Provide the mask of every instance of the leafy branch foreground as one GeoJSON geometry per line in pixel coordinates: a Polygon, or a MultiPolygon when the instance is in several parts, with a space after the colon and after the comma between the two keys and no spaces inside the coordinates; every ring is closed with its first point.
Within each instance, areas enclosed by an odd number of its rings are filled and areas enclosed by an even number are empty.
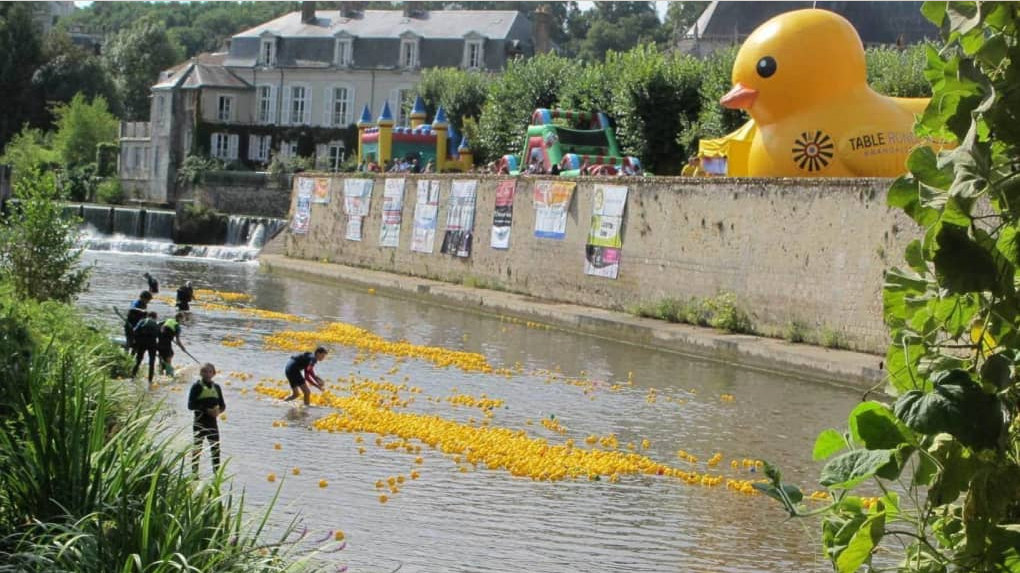
{"type": "Polygon", "coordinates": [[[780,501],[792,517],[821,514],[824,551],[837,571],[878,570],[921,572],[992,571],[1020,572],[1020,297],[1017,287],[1020,246],[1020,5],[1008,2],[926,2],[921,10],[943,30],[945,45],[941,51],[928,47],[926,76],[933,86],[933,99],[915,128],[920,136],[955,143],[955,148],[936,152],[926,147],[915,150],[908,159],[909,174],[895,181],[887,194],[890,206],[900,208],[922,228],[923,238],[912,242],[904,253],[908,268],[887,270],[883,292],[884,316],[893,340],[887,354],[889,392],[897,398],[891,407],[872,400],[850,411],[848,431],[825,430],[817,439],[812,457],[826,461],[819,482],[830,490],[831,504],[813,512],[804,508],[800,488],[784,483],[777,468],[768,467],[761,491],[780,501]],[[865,484],[879,497],[866,499],[854,493],[865,484]]]}

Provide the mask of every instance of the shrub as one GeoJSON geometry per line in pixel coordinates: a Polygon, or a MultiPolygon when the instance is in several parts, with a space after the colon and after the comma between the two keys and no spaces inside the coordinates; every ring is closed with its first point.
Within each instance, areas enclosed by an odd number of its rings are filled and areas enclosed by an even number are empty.
{"type": "Polygon", "coordinates": [[[97,169],[95,162],[80,166],[67,169],[60,173],[58,180],[60,186],[61,196],[68,198],[74,201],[88,201],[96,194],[97,188],[97,181],[96,177],[97,169]]]}
{"type": "Polygon", "coordinates": [[[86,288],[90,269],[81,267],[80,262],[83,250],[77,244],[80,220],[65,213],[51,176],[45,178],[35,171],[19,179],[15,184],[15,192],[20,201],[6,216],[0,228],[0,278],[8,282],[19,297],[41,300],[71,301],[86,288]]]}
{"type": "Polygon", "coordinates": [[[228,218],[214,209],[209,208],[197,203],[190,203],[178,211],[175,221],[175,241],[181,243],[216,244],[220,243],[226,238],[228,218]]]}
{"type": "Polygon", "coordinates": [[[127,198],[127,194],[121,185],[120,181],[114,177],[106,180],[99,184],[96,190],[96,200],[102,203],[115,204],[123,204],[127,198]]]}
{"type": "Polygon", "coordinates": [[[734,333],[753,333],[753,327],[749,315],[737,306],[735,294],[731,293],[721,293],[715,297],[704,300],[704,306],[710,317],[708,321],[710,326],[734,333]]]}
{"type": "Polygon", "coordinates": [[[806,337],[809,329],[807,325],[799,321],[794,320],[787,323],[783,336],[788,341],[794,343],[801,343],[806,341],[806,337]]]}
{"type": "Polygon", "coordinates": [[[177,171],[177,182],[182,185],[188,186],[192,186],[201,181],[203,175],[209,171],[219,170],[223,168],[223,163],[218,159],[197,155],[188,154],[177,171]]]}

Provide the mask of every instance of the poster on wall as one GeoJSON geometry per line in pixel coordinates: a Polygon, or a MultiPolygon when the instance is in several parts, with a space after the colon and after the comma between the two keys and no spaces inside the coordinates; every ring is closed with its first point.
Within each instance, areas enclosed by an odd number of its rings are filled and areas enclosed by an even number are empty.
{"type": "Polygon", "coordinates": [[[491,247],[498,249],[508,249],[512,222],[513,201],[516,187],[516,179],[500,181],[496,191],[495,206],[490,241],[491,247]]]}
{"type": "Polygon", "coordinates": [[[546,238],[561,240],[565,238],[567,216],[576,183],[567,181],[539,181],[535,183],[533,194],[535,209],[535,237],[546,238]]]}
{"type": "Polygon", "coordinates": [[[401,225],[405,179],[385,179],[385,181],[379,244],[382,247],[398,248],[401,225]]]}
{"type": "Polygon", "coordinates": [[[301,179],[298,179],[297,192],[297,197],[294,215],[291,225],[292,232],[298,234],[306,234],[309,229],[312,194],[312,189],[308,186],[302,186],[301,179]]]}
{"type": "Polygon", "coordinates": [[[441,253],[461,257],[470,257],[473,238],[473,227],[476,207],[477,181],[471,180],[456,180],[452,182],[446,230],[441,248],[441,253]]]}
{"type": "Polygon", "coordinates": [[[628,191],[627,186],[605,185],[595,185],[593,207],[585,253],[584,274],[616,279],[618,275],[622,245],[621,229],[628,191]]]}
{"type": "Polygon", "coordinates": [[[314,184],[313,186],[312,203],[328,204],[330,200],[330,178],[316,178],[312,180],[314,184]]]}
{"type": "Polygon", "coordinates": [[[411,251],[426,253],[432,253],[435,238],[439,196],[439,181],[433,180],[419,180],[417,187],[417,201],[415,207],[413,232],[412,236],[411,251]]]}
{"type": "Polygon", "coordinates": [[[344,212],[347,216],[347,226],[345,238],[352,241],[361,241],[362,233],[362,224],[364,217],[368,215],[371,193],[374,181],[370,179],[346,179],[344,183],[344,212]]]}

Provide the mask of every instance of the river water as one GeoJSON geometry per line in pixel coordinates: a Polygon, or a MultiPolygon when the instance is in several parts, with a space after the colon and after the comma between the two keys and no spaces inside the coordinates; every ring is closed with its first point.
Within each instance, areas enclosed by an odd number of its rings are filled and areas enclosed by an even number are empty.
{"type": "MultiPolygon", "coordinates": [[[[274,519],[278,525],[296,517],[309,532],[299,551],[335,530],[342,530],[348,543],[343,551],[318,557],[357,572],[585,572],[589,571],[680,572],[828,571],[814,523],[787,520],[776,502],[718,486],[693,485],[663,475],[623,474],[619,479],[540,481],[456,462],[452,456],[424,445],[418,455],[376,445],[377,435],[314,431],[310,424],[333,411],[326,407],[302,408],[253,391],[261,379],[280,379],[289,352],[264,349],[264,336],[285,329],[312,329],[325,321],[350,323],[390,340],[482,353],[492,365],[515,368],[514,376],[467,372],[414,358],[401,361],[384,354],[367,359],[351,347],[335,346],[317,371],[328,382],[351,375],[406,383],[422,389],[412,410],[466,423],[482,418],[477,408],[456,407],[442,400],[457,393],[505,400],[490,422],[559,445],[569,438],[584,449],[586,436],[615,434],[623,452],[630,443],[638,453],[670,466],[735,479],[756,479],[761,475],[732,460],[763,459],[780,465],[788,481],[814,490],[819,467],[809,459],[815,435],[827,427],[841,427],[859,394],[851,390],[802,381],[434,305],[423,301],[396,299],[345,286],[263,272],[256,264],[145,255],[87,252],[85,261],[95,266],[90,289],[78,303],[89,314],[120,330],[112,305],[125,309],[145,285],[142,272],[153,273],[168,296],[187,279],[200,288],[251,294],[257,308],[295,314],[313,320],[306,325],[225,310],[196,309],[182,339],[194,355],[217,366],[227,402],[226,420],[220,424],[228,471],[250,506],[263,507],[280,489],[274,519]],[[376,481],[414,471],[421,473],[381,504],[376,481]],[[550,419],[566,429],[563,435],[541,425],[550,419]],[[676,458],[679,449],[698,457],[696,464],[676,458]],[[578,384],[548,374],[551,370],[586,381],[578,384]],[[706,463],[718,451],[723,460],[712,468],[706,463]]],[[[166,401],[169,422],[186,441],[192,416],[186,409],[187,382],[164,380],[154,392],[166,401]]],[[[159,300],[149,307],[164,317],[173,307],[159,300]]],[[[179,353],[174,363],[186,367],[189,358],[179,353]]]]}

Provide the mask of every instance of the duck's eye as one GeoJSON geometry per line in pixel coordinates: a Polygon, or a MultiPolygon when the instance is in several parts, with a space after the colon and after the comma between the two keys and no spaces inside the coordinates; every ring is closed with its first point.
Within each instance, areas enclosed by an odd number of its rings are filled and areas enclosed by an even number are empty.
{"type": "Polygon", "coordinates": [[[777,64],[774,58],[770,56],[762,57],[757,63],[756,70],[759,76],[763,78],[769,78],[777,71],[777,64]]]}

